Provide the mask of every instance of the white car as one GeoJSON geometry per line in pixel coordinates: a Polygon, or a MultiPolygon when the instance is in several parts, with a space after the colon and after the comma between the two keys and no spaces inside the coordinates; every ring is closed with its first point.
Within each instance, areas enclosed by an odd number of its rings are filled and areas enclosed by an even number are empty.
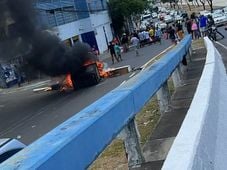
{"type": "Polygon", "coordinates": [[[142,20],[144,21],[141,21],[140,28],[142,29],[146,29],[146,28],[149,24],[150,23],[146,20],[142,20]]]}
{"type": "Polygon", "coordinates": [[[205,11],[200,11],[200,14],[203,15],[207,17],[208,15],[212,15],[211,14],[209,11],[203,10],[205,11]]]}
{"type": "Polygon", "coordinates": [[[0,139],[0,164],[15,154],[21,150],[26,147],[26,145],[15,139],[5,138],[4,139],[0,139]]]}
{"type": "Polygon", "coordinates": [[[182,21],[183,19],[184,18],[180,15],[176,15],[174,19],[176,20],[174,21],[182,21]]]}
{"type": "Polygon", "coordinates": [[[151,17],[152,17],[150,13],[148,14],[146,14],[142,15],[141,19],[142,21],[151,19],[151,17]]]}
{"type": "Polygon", "coordinates": [[[164,18],[164,20],[167,24],[170,23],[174,21],[173,17],[169,16],[171,15],[166,15],[164,18]]]}
{"type": "Polygon", "coordinates": [[[157,27],[161,29],[162,30],[166,28],[167,26],[168,25],[164,22],[160,21],[155,23],[155,28],[157,28],[157,27]]]}
{"type": "Polygon", "coordinates": [[[150,15],[152,15],[152,18],[157,18],[158,16],[159,15],[155,12],[154,12],[150,15]]]}
{"type": "Polygon", "coordinates": [[[227,16],[225,14],[221,13],[213,13],[212,16],[216,25],[219,26],[224,24],[227,23],[227,16]]]}
{"type": "Polygon", "coordinates": [[[220,9],[216,9],[218,10],[214,10],[213,13],[218,14],[222,13],[222,10],[220,9]]]}
{"type": "Polygon", "coordinates": [[[227,14],[227,7],[226,7],[224,8],[223,9],[224,13],[227,14]]]}

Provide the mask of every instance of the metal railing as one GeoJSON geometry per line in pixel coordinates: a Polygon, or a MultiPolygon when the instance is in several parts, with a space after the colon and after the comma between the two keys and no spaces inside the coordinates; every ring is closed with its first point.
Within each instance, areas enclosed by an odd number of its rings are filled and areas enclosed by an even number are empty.
{"type": "Polygon", "coordinates": [[[0,165],[0,169],[19,169],[23,170],[30,169],[57,169],[78,170],[87,168],[116,136],[123,130],[123,135],[126,151],[128,154],[128,162],[130,167],[132,167],[143,162],[143,156],[142,156],[139,144],[137,130],[134,119],[136,115],[150,98],[156,94],[159,101],[161,111],[165,110],[168,104],[169,97],[168,92],[167,80],[172,76],[175,86],[179,86],[180,80],[180,68],[182,59],[190,53],[191,40],[191,36],[186,36],[180,43],[155,63],[143,70],[125,83],[110,92],[88,107],[84,109],[24,149],[0,165]]]}
{"type": "Polygon", "coordinates": [[[220,55],[210,40],[206,36],[205,41],[207,52],[206,63],[195,94],[189,109],[178,134],[169,152],[162,169],[165,170],[175,170],[193,169],[197,170],[204,169],[212,169],[217,170],[226,169],[227,165],[226,159],[227,155],[227,135],[226,131],[227,127],[227,108],[226,104],[227,94],[227,82],[226,71],[220,55]]]}

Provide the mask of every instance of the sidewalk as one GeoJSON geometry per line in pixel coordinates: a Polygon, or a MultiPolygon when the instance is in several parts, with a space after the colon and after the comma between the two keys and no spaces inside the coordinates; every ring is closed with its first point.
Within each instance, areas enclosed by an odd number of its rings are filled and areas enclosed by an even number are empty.
{"type": "Polygon", "coordinates": [[[205,47],[199,49],[193,50],[193,54],[191,58],[192,60],[188,65],[188,69],[183,76],[183,82],[181,87],[177,88],[172,97],[170,105],[168,111],[163,114],[157,126],[153,132],[147,143],[142,148],[146,163],[143,163],[139,168],[133,168],[133,170],[157,170],[161,169],[161,168],[170,148],[180,128],[192,100],[199,80],[201,76],[203,68],[205,61],[206,51],[205,47]]]}

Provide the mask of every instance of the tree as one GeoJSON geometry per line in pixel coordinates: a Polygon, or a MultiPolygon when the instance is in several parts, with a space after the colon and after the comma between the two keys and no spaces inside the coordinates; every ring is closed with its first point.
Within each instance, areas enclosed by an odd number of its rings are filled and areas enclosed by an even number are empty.
{"type": "Polygon", "coordinates": [[[186,2],[188,6],[190,11],[191,11],[191,7],[189,2],[192,2],[194,0],[186,0],[186,2]]]}
{"type": "Polygon", "coordinates": [[[199,5],[198,0],[195,0],[197,7],[201,6],[199,5]]]}
{"type": "Polygon", "coordinates": [[[140,20],[140,16],[148,6],[149,2],[146,0],[110,0],[108,4],[110,13],[110,15],[112,19],[113,26],[117,34],[120,35],[124,26],[127,27],[127,24],[124,23],[127,23],[132,18],[138,22],[138,17],[140,20]]]}
{"type": "Polygon", "coordinates": [[[201,5],[202,3],[203,9],[203,10],[207,9],[205,8],[205,4],[206,0],[200,0],[201,5]]]}
{"type": "Polygon", "coordinates": [[[208,3],[210,7],[212,13],[213,11],[213,0],[207,0],[208,3]]]}

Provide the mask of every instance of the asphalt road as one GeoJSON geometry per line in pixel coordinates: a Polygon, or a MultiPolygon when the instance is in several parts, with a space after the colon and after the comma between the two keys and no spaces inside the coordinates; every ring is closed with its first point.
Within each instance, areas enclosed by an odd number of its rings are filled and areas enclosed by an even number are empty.
{"type": "MultiPolygon", "coordinates": [[[[15,88],[0,91],[0,138],[10,137],[11,138],[16,138],[25,143],[25,144],[29,144],[72,116],[104,95],[121,84],[123,81],[127,80],[132,73],[131,73],[117,77],[106,79],[97,85],[89,88],[78,90],[80,91],[60,92],[56,91],[48,92],[34,93],[32,90],[36,87],[46,84],[49,81],[41,82],[37,82],[33,85],[25,86],[21,88],[15,88]]],[[[171,45],[170,41],[164,40],[161,45],[159,43],[139,49],[140,56],[136,57],[134,50],[122,55],[123,61],[109,66],[116,67],[126,65],[131,65],[132,68],[141,66],[171,45]]],[[[110,65],[111,61],[109,58],[104,61],[110,65]]]]}
{"type": "Polygon", "coordinates": [[[225,68],[227,68],[227,31],[223,29],[225,28],[224,27],[220,27],[219,29],[218,27],[218,31],[219,31],[226,37],[223,39],[218,39],[217,42],[214,43],[216,47],[222,56],[223,61],[225,65],[225,68]]]}

